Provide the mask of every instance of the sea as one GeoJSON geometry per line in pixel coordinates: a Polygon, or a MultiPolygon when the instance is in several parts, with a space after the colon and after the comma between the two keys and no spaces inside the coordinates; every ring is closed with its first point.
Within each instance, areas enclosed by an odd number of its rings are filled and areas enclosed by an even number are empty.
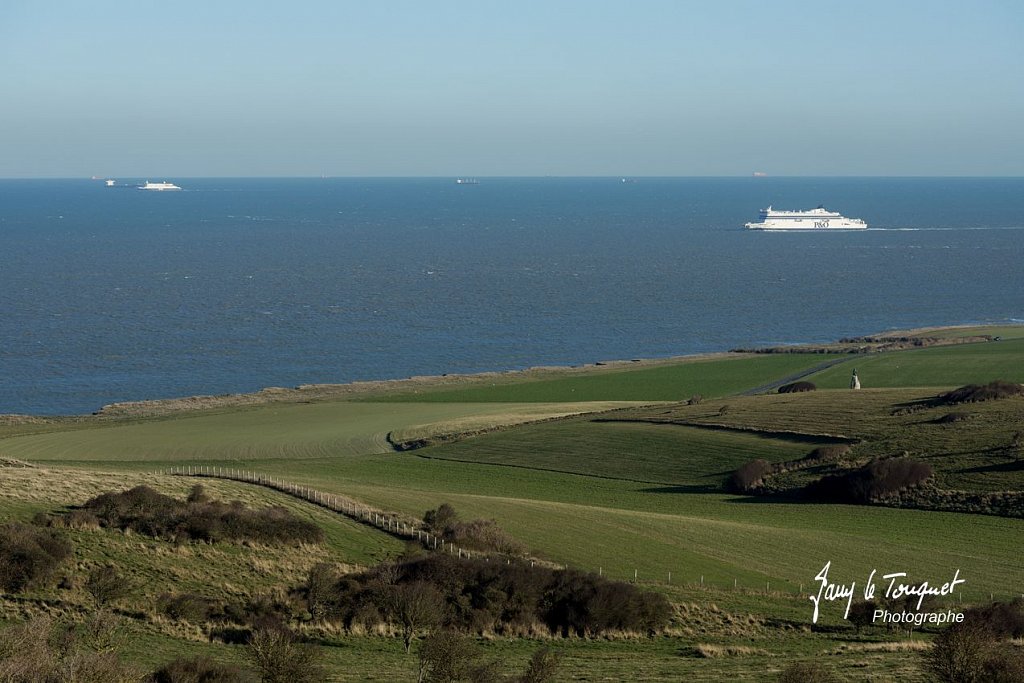
{"type": "Polygon", "coordinates": [[[604,360],[661,357],[754,346],[814,342],[916,326],[1014,322],[1024,319],[1024,178],[480,178],[478,184],[457,184],[453,178],[160,179],[180,184],[182,192],[140,192],[141,179],[119,179],[113,188],[98,180],[0,180],[0,412],[57,415],[89,413],[117,401],[253,391],[266,387],[592,363],[604,360]],[[795,234],[744,230],[765,206],[789,209],[827,208],[868,221],[867,231],[795,234]]]}

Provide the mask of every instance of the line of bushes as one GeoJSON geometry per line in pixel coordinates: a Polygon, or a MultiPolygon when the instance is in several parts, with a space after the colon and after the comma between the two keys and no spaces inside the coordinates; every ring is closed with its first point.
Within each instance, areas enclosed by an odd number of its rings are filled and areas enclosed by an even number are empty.
{"type": "Polygon", "coordinates": [[[329,566],[320,565],[312,569],[304,591],[312,615],[348,628],[372,628],[383,622],[401,627],[407,638],[406,645],[420,626],[436,626],[476,633],[528,634],[545,630],[554,635],[594,635],[612,632],[656,633],[667,626],[671,613],[670,605],[661,594],[642,591],[628,583],[610,581],[593,574],[570,569],[557,570],[518,560],[493,561],[457,559],[446,555],[430,555],[378,567],[357,575],[334,575],[329,566]]]}
{"type": "Polygon", "coordinates": [[[938,404],[947,405],[978,402],[1002,399],[1024,395],[1024,385],[997,379],[984,385],[972,384],[963,386],[946,393],[940,395],[937,400],[938,404]]]}
{"type": "Polygon", "coordinates": [[[85,513],[92,516],[100,526],[132,531],[153,537],[171,540],[196,540],[210,542],[226,540],[292,545],[321,543],[324,538],[323,532],[317,525],[299,518],[284,508],[277,507],[250,509],[239,501],[223,502],[212,500],[205,494],[201,486],[195,486],[186,501],[161,494],[147,486],[139,486],[121,493],[105,493],[89,500],[81,507],[85,513]]]}
{"type": "Polygon", "coordinates": [[[800,470],[824,464],[841,460],[847,456],[851,449],[850,445],[842,444],[830,444],[815,448],[802,458],[795,460],[777,463],[771,463],[762,459],[756,459],[742,465],[729,475],[725,483],[726,490],[737,493],[755,493],[761,491],[765,486],[766,481],[769,477],[787,472],[800,470]]]}
{"type": "Polygon", "coordinates": [[[875,499],[922,483],[931,477],[933,473],[932,465],[904,457],[877,459],[858,469],[845,473],[826,476],[806,486],[803,491],[807,497],[825,502],[862,504],[871,502],[875,499]]]}

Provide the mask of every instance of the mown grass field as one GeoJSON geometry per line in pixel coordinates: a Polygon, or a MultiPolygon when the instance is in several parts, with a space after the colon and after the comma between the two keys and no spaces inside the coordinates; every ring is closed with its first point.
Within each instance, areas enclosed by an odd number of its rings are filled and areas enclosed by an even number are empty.
{"type": "Polygon", "coordinates": [[[496,403],[474,404],[438,404],[368,403],[339,401],[299,405],[273,405],[250,409],[158,419],[99,423],[67,429],[52,425],[48,431],[0,439],[0,456],[32,461],[126,461],[182,462],[193,460],[254,460],[264,458],[303,458],[391,452],[386,436],[393,430],[411,438],[503,426],[583,412],[602,411],[629,403],[618,402],[522,404],[496,403]]]}
{"type": "Polygon", "coordinates": [[[397,393],[387,399],[398,402],[562,402],[589,401],[684,401],[697,393],[705,397],[724,396],[762,385],[771,381],[815,366],[830,358],[826,355],[738,355],[699,359],[634,369],[611,367],[588,373],[552,379],[497,379],[492,386],[478,386],[462,389],[441,388],[415,393],[397,393]]]}
{"type": "MultiPolygon", "coordinates": [[[[1024,340],[1020,338],[1005,338],[1000,341],[983,343],[930,347],[854,358],[854,364],[864,388],[886,388],[924,386],[933,387],[954,387],[972,383],[983,384],[996,379],[1018,382],[1024,382],[1024,340]]],[[[821,388],[849,388],[851,370],[850,363],[824,370],[807,378],[821,388]]]]}
{"type": "MultiPolygon", "coordinates": [[[[118,490],[143,482],[180,495],[195,481],[154,474],[157,469],[188,462],[250,469],[413,516],[448,501],[466,518],[492,518],[540,558],[640,583],[669,595],[679,610],[674,637],[620,641],[570,640],[553,643],[565,659],[562,680],[772,680],[784,665],[797,660],[825,661],[844,680],[920,680],[915,645],[879,645],[896,637],[879,631],[857,636],[843,626],[839,605],[823,607],[824,632],[811,631],[808,594],[815,574],[830,560],[835,580],[864,582],[871,570],[908,572],[911,579],[942,583],[958,569],[967,582],[953,604],[1012,597],[1024,593],[1024,570],[1019,561],[1024,519],[877,507],[799,503],[723,493],[718,486],[731,470],[754,457],[776,462],[800,458],[819,443],[851,438],[855,457],[906,452],[932,459],[943,484],[977,490],[1024,489],[1023,474],[1003,453],[1021,423],[1021,400],[970,405],[971,420],[951,426],[934,423],[948,408],[899,411],[956,385],[999,378],[1021,381],[1024,342],[1009,332],[1002,341],[888,353],[853,358],[867,390],[847,391],[851,363],[816,374],[812,381],[836,391],[743,397],[734,394],[813,367],[829,357],[793,354],[734,357],[521,381],[354,401],[276,405],[163,418],[7,425],[0,434],[0,456],[43,464],[40,469],[0,468],[0,516],[23,519],[84,501],[102,490],[118,490]],[[411,438],[508,427],[411,452],[391,453],[386,434],[411,438]],[[616,412],[515,426],[510,425],[585,410],[610,410],[610,401],[682,401],[699,392],[707,399],[699,404],[630,405],[616,412]],[[732,655],[708,658],[696,652],[699,645],[742,646],[732,655]]],[[[259,504],[282,504],[323,526],[329,539],[323,548],[269,551],[241,546],[173,545],[109,531],[73,531],[79,568],[110,561],[123,565],[143,589],[132,599],[141,604],[168,588],[238,594],[295,583],[315,560],[364,565],[401,553],[400,541],[312,506],[259,487],[202,479],[217,496],[259,504]]],[[[415,663],[396,638],[326,634],[322,648],[336,680],[414,680],[415,663]]],[[[156,663],[177,654],[202,651],[239,661],[241,648],[200,643],[203,634],[160,622],[133,621],[130,652],[142,662],[156,663]]],[[[496,639],[482,645],[511,672],[525,663],[538,642],[496,639]]],[[[34,597],[62,602],[69,613],[89,608],[85,598],[53,593],[34,597]]],[[[0,601],[0,618],[22,619],[27,603],[0,601]]]]}

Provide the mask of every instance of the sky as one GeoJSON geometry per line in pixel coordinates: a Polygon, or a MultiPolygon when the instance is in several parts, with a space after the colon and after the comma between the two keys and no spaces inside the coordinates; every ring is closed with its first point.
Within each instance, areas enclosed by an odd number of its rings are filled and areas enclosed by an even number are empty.
{"type": "Polygon", "coordinates": [[[3,0],[0,4],[0,177],[407,176],[634,176],[837,175],[1024,176],[1024,3],[1017,0],[913,1],[594,0],[281,2],[3,0]]]}

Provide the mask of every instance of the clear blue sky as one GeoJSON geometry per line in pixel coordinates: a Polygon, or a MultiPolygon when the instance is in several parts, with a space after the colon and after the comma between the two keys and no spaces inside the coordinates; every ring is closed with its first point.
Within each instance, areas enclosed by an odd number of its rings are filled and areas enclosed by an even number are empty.
{"type": "Polygon", "coordinates": [[[0,177],[106,176],[123,177],[249,176],[746,175],[755,170],[775,175],[1024,175],[1024,3],[1018,0],[934,1],[750,1],[414,0],[311,2],[2,0],[0,4],[0,177]]]}

